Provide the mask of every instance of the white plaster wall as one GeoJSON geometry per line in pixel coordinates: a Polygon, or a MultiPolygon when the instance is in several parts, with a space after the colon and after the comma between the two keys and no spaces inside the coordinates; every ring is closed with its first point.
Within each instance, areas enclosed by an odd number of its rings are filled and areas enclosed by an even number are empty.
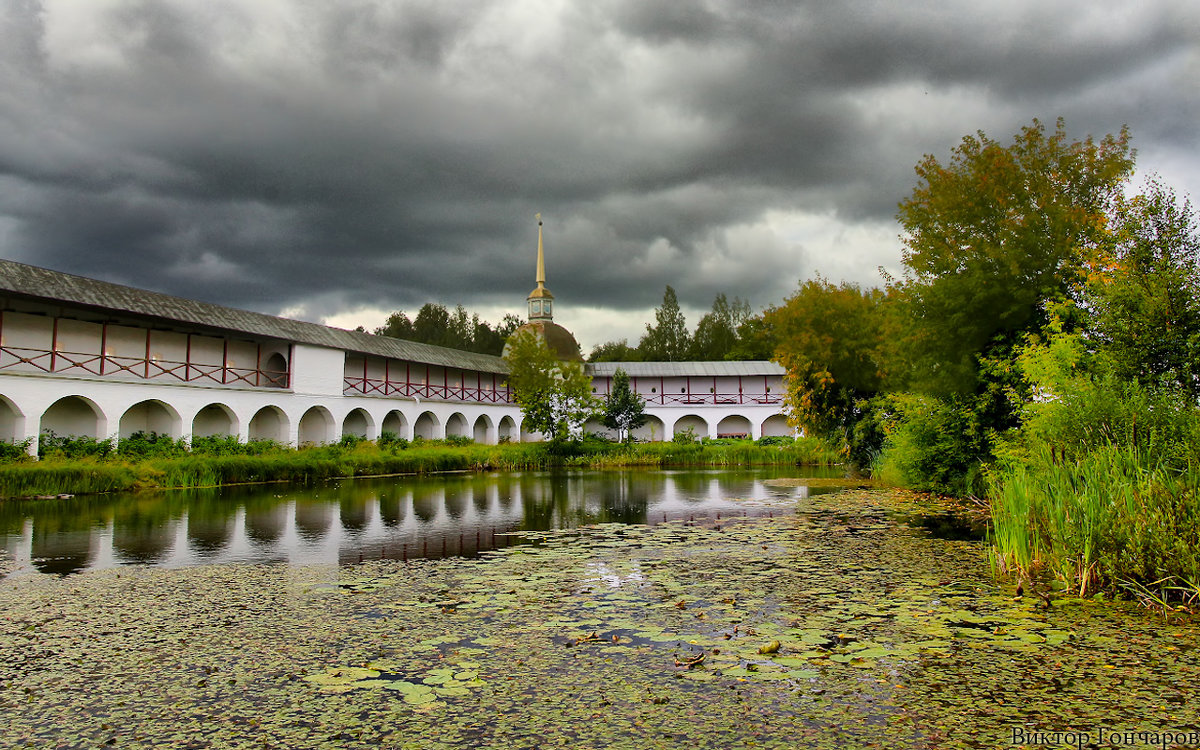
{"type": "Polygon", "coordinates": [[[345,368],[345,352],[341,350],[329,349],[297,344],[292,347],[292,390],[298,395],[329,396],[342,396],[345,368]]]}

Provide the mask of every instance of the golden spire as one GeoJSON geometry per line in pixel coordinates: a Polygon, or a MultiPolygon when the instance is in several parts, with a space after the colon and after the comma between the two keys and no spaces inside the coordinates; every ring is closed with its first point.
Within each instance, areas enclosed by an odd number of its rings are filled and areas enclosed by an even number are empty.
{"type": "Polygon", "coordinates": [[[545,269],[541,214],[539,212],[536,216],[538,223],[537,287],[528,295],[527,300],[530,320],[552,320],[553,295],[545,287],[545,269]]]}
{"type": "Polygon", "coordinates": [[[536,275],[536,280],[539,289],[544,288],[545,280],[545,271],[542,230],[542,221],[541,214],[537,212],[536,217],[538,224],[537,268],[536,275]]]}

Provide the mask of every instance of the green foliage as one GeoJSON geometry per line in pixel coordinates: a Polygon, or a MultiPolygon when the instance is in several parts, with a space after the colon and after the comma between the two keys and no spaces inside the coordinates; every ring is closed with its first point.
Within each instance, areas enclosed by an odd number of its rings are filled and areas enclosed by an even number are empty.
{"type": "Polygon", "coordinates": [[[129,437],[118,439],[116,453],[123,458],[140,459],[155,457],[164,457],[185,455],[188,451],[188,447],[185,441],[172,439],[169,435],[155,432],[139,431],[132,433],[129,437]]]}
{"type": "Polygon", "coordinates": [[[646,332],[639,343],[638,349],[645,361],[682,361],[687,359],[691,350],[691,341],[687,328],[685,319],[680,309],[675,291],[669,284],[665,290],[662,304],[655,312],[655,325],[646,324],[646,332]]]}
{"type": "Polygon", "coordinates": [[[689,426],[675,433],[672,438],[672,442],[679,445],[691,445],[700,443],[693,428],[689,426]]]}
{"type": "Polygon", "coordinates": [[[890,397],[888,405],[890,414],[886,441],[875,467],[875,475],[884,481],[914,489],[958,496],[968,495],[981,490],[982,468],[978,458],[984,451],[988,437],[970,409],[970,404],[955,398],[945,400],[927,396],[901,394],[890,397]]]}
{"type": "Polygon", "coordinates": [[[1027,577],[1048,574],[1070,585],[1082,595],[1104,588],[1115,590],[1123,581],[1157,589],[1163,599],[1171,598],[1168,588],[1200,582],[1200,472],[1194,463],[1182,472],[1151,462],[1132,446],[1107,446],[1090,451],[1077,461],[1066,461],[1045,453],[1031,467],[1020,466],[1006,471],[994,484],[992,508],[996,564],[1002,571],[1027,577]]]}
{"type": "Polygon", "coordinates": [[[998,334],[1037,330],[1044,303],[1075,295],[1107,241],[1108,218],[1134,165],[1127,131],[1095,140],[1070,141],[1061,120],[1049,135],[1040,121],[1034,120],[1005,147],[982,134],[965,137],[946,164],[929,155],[916,168],[920,183],[901,205],[898,217],[905,231],[904,280],[898,287],[911,309],[912,330],[907,342],[917,388],[939,394],[974,392],[978,360],[998,334]]]}
{"type": "Polygon", "coordinates": [[[592,394],[591,379],[585,374],[582,362],[560,361],[539,335],[527,330],[511,338],[505,360],[509,369],[508,381],[515,402],[521,407],[524,418],[524,428],[547,435],[554,442],[560,442],[582,434],[582,426],[598,410],[599,402],[592,394]]]}
{"type": "Polygon", "coordinates": [[[54,456],[71,459],[94,458],[104,458],[114,451],[114,441],[110,439],[98,439],[85,436],[61,436],[49,429],[40,434],[38,452],[39,458],[54,456]]]}
{"type": "Polygon", "coordinates": [[[786,369],[786,403],[792,423],[802,427],[807,434],[816,435],[839,445],[856,460],[864,460],[863,451],[853,450],[856,424],[865,416],[868,402],[881,390],[883,382],[883,337],[886,296],[878,289],[862,290],[856,285],[844,283],[838,287],[819,277],[808,281],[780,307],[769,311],[766,317],[777,338],[776,358],[786,369]]]}
{"type": "Polygon", "coordinates": [[[605,400],[603,422],[605,426],[617,431],[618,441],[628,441],[632,439],[631,431],[645,424],[647,418],[644,412],[645,400],[631,389],[629,375],[618,367],[612,378],[610,391],[605,400]]]}
{"type": "Polygon", "coordinates": [[[589,356],[588,361],[593,363],[602,362],[629,362],[642,361],[642,353],[635,347],[629,346],[627,340],[623,339],[619,341],[612,341],[596,345],[589,356]]]}
{"type": "Polygon", "coordinates": [[[381,448],[393,450],[401,450],[407,448],[409,444],[408,440],[401,437],[392,431],[385,430],[382,431],[378,440],[378,444],[381,448]]]}
{"type": "Polygon", "coordinates": [[[1117,212],[1111,254],[1106,260],[1107,268],[1093,275],[1087,290],[1087,303],[1094,312],[1089,344],[1103,360],[1101,368],[1118,378],[1182,391],[1194,401],[1200,396],[1200,257],[1200,238],[1196,214],[1187,200],[1179,201],[1171,189],[1152,181],[1147,192],[1122,202],[1117,212]]]}
{"type": "Polygon", "coordinates": [[[711,311],[703,316],[698,323],[691,342],[691,359],[699,361],[717,361],[727,359],[737,345],[739,328],[751,318],[752,313],[749,303],[735,297],[731,303],[722,292],[715,299],[711,311]]]}
{"type": "Polygon", "coordinates": [[[16,462],[30,460],[29,449],[32,444],[32,438],[21,441],[0,441],[0,462],[16,462]]]}
{"type": "Polygon", "coordinates": [[[487,354],[500,355],[507,339],[524,321],[512,314],[506,314],[500,323],[494,327],[479,318],[478,314],[468,312],[459,304],[452,313],[443,305],[435,303],[425,303],[411,321],[403,311],[393,312],[382,327],[375,329],[374,334],[487,354]]]}

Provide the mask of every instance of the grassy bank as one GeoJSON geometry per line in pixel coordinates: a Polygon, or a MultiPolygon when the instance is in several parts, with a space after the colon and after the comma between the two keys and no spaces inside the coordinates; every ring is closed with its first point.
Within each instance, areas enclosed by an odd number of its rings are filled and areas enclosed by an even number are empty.
{"type": "Polygon", "coordinates": [[[0,497],[101,493],[156,488],[180,488],[277,481],[306,482],[331,478],[391,474],[421,474],[450,471],[539,469],[560,466],[587,468],[623,467],[790,465],[835,465],[838,455],[816,439],[801,439],[794,442],[769,439],[762,441],[733,441],[645,443],[628,446],[595,440],[555,447],[544,443],[514,443],[491,446],[462,441],[385,441],[381,444],[352,440],[336,445],[296,449],[276,444],[247,446],[226,442],[192,451],[176,443],[164,443],[157,449],[94,451],[86,454],[50,453],[38,461],[11,460],[0,464],[0,497]]]}
{"type": "Polygon", "coordinates": [[[994,560],[999,571],[1033,580],[1044,577],[1060,581],[1083,595],[1103,590],[1124,590],[1150,603],[1195,602],[1200,596],[1200,472],[1194,465],[1181,469],[1146,461],[1134,448],[1110,447],[1093,451],[1077,461],[1047,460],[1008,470],[996,480],[993,492],[994,560]]]}

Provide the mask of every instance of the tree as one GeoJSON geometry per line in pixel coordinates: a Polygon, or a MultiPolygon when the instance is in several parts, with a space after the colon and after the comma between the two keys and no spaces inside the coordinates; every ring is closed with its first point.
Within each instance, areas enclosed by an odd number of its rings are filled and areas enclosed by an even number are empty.
{"type": "Polygon", "coordinates": [[[725,294],[721,293],[715,298],[711,312],[704,315],[697,325],[692,341],[691,358],[700,361],[726,360],[738,342],[738,328],[752,316],[749,304],[735,297],[732,303],[728,301],[725,294]]]}
{"type": "Polygon", "coordinates": [[[612,378],[611,389],[605,400],[603,423],[608,428],[617,430],[618,439],[624,442],[632,438],[631,431],[645,424],[647,417],[644,413],[645,400],[631,389],[629,376],[624,370],[617,368],[612,378]]]}
{"type": "Polygon", "coordinates": [[[374,330],[374,335],[381,336],[386,336],[408,340],[412,340],[414,333],[412,323],[403,311],[396,311],[390,315],[382,326],[374,330]]]}
{"type": "Polygon", "coordinates": [[[675,291],[669,284],[665,290],[662,306],[655,311],[655,326],[646,325],[646,332],[639,343],[638,349],[645,361],[681,361],[687,358],[690,350],[690,341],[685,319],[680,309],[675,291]]]}
{"type": "Polygon", "coordinates": [[[611,341],[596,345],[589,356],[588,361],[593,363],[600,362],[626,362],[641,361],[641,354],[637,348],[629,346],[626,338],[619,341],[611,341]]]}
{"type": "Polygon", "coordinates": [[[1091,338],[1100,360],[1099,366],[1116,377],[1152,387],[1165,387],[1184,392],[1194,403],[1200,396],[1200,232],[1197,227],[1197,216],[1188,200],[1179,201],[1173,191],[1157,182],[1151,182],[1146,192],[1120,203],[1114,223],[1114,241],[1105,269],[1094,275],[1088,289],[1088,307],[1094,311],[1095,323],[1091,338]]]}
{"type": "Polygon", "coordinates": [[[787,369],[786,402],[792,421],[810,434],[820,436],[842,447],[857,464],[868,465],[881,446],[881,436],[864,442],[855,439],[855,427],[867,412],[867,402],[882,390],[884,370],[882,362],[885,294],[877,289],[862,290],[856,285],[844,283],[837,287],[825,279],[818,277],[805,283],[783,305],[768,312],[765,317],[778,336],[776,359],[787,369]]]}
{"type": "Polygon", "coordinates": [[[527,330],[518,333],[511,339],[504,359],[509,369],[508,380],[514,399],[521,408],[524,416],[524,427],[549,436],[552,442],[558,443],[581,434],[583,425],[598,410],[599,402],[592,393],[591,378],[587,376],[581,362],[560,361],[539,335],[527,330]]]}
{"type": "Polygon", "coordinates": [[[900,206],[898,217],[904,229],[904,280],[897,286],[912,306],[909,354],[914,363],[914,385],[933,394],[969,393],[977,387],[977,357],[995,342],[1009,347],[1023,334],[1044,324],[1044,303],[1076,295],[1107,239],[1107,220],[1134,166],[1127,130],[1096,140],[1069,141],[1061,118],[1052,134],[1036,119],[1005,147],[982,134],[965,137],[945,165],[930,154],[916,168],[920,183],[900,206]]]}

